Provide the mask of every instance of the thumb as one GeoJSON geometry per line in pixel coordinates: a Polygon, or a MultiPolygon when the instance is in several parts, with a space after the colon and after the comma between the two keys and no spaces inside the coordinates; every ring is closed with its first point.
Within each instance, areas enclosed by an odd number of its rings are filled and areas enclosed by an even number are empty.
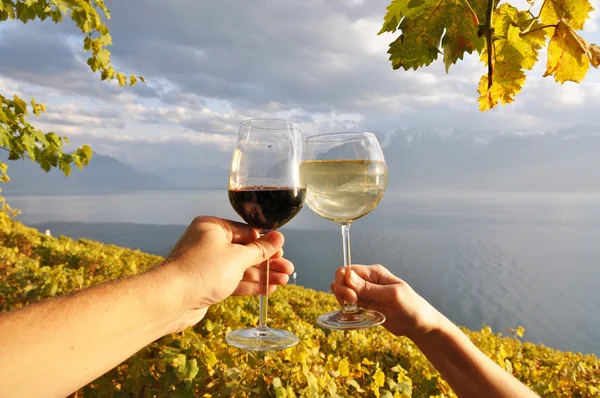
{"type": "Polygon", "coordinates": [[[351,270],[350,272],[346,273],[345,277],[347,286],[348,286],[355,291],[359,299],[372,301],[374,302],[378,302],[384,297],[383,292],[383,286],[369,282],[362,278],[355,272],[351,270]]]}
{"type": "Polygon", "coordinates": [[[248,268],[257,264],[259,264],[275,255],[282,247],[284,243],[284,236],[279,232],[271,232],[256,240],[242,245],[244,248],[245,255],[243,263],[244,268],[248,268]]]}

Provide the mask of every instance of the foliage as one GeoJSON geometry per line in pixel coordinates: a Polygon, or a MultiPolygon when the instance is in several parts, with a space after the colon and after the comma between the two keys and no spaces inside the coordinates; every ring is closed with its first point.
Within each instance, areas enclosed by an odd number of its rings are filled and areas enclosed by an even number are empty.
{"type": "Polygon", "coordinates": [[[400,36],[390,44],[389,53],[393,68],[415,69],[428,66],[442,53],[446,71],[467,53],[477,52],[488,69],[487,74],[482,77],[479,84],[479,106],[482,111],[488,110],[500,103],[506,104],[514,101],[514,97],[522,88],[526,79],[525,72],[532,69],[538,61],[539,50],[548,46],[548,58],[545,76],[553,76],[557,82],[563,83],[567,81],[581,82],[591,65],[597,68],[600,63],[600,46],[590,44],[576,32],[582,29],[593,8],[588,0],[543,0],[538,13],[533,12],[535,0],[527,0],[530,7],[526,10],[520,10],[509,3],[495,0],[393,0],[388,7],[380,33],[401,31],[400,36]]]}
{"type": "MultiPolygon", "coordinates": [[[[116,79],[121,86],[127,84],[134,85],[138,80],[145,81],[143,77],[132,75],[128,77],[121,72],[117,72],[111,64],[110,53],[106,47],[113,43],[106,21],[111,18],[103,0],[0,0],[0,21],[18,20],[24,23],[34,20],[44,21],[48,19],[56,23],[62,22],[64,17],[69,16],[84,35],[83,50],[91,53],[87,63],[93,72],[100,72],[102,81],[116,79]]],[[[36,103],[35,99],[31,99],[29,105],[16,95],[6,96],[0,94],[0,147],[9,152],[8,160],[14,160],[28,158],[37,163],[47,172],[55,166],[69,176],[72,163],[79,168],[89,164],[92,154],[91,147],[84,145],[71,153],[63,153],[63,145],[68,143],[68,139],[52,132],[44,133],[33,126],[28,122],[29,110],[37,117],[47,110],[43,104],[36,103]]],[[[0,161],[0,180],[4,182],[8,181],[6,164],[0,161]]]]}
{"type": "MultiPolygon", "coordinates": [[[[285,328],[298,334],[301,342],[295,347],[284,351],[261,354],[247,352],[228,346],[223,336],[231,330],[252,325],[257,321],[258,303],[256,299],[232,298],[212,307],[204,322],[179,334],[169,335],[146,347],[124,363],[79,391],[76,396],[121,397],[141,396],[154,397],[238,397],[259,396],[282,397],[347,397],[354,396],[389,397],[454,397],[454,393],[420,352],[408,339],[394,337],[382,328],[348,333],[327,331],[315,326],[315,318],[323,312],[338,307],[332,295],[294,286],[277,289],[269,301],[272,326],[285,328]]],[[[47,237],[0,214],[0,311],[5,311],[115,278],[143,271],[161,262],[162,258],[90,241],[47,237]]],[[[600,360],[595,356],[561,352],[545,347],[519,341],[524,331],[521,327],[512,331],[512,337],[501,337],[486,326],[480,332],[464,331],[491,358],[544,397],[595,397],[600,389],[600,360]]]]}

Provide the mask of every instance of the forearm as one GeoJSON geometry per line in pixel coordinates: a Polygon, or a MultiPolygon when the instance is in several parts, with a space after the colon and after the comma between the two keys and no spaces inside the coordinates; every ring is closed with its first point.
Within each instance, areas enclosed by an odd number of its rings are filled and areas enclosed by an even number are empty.
{"type": "Polygon", "coordinates": [[[440,328],[427,334],[411,337],[414,342],[441,374],[444,379],[448,382],[459,397],[464,398],[494,397],[503,398],[528,397],[538,397],[534,393],[495,363],[478,349],[461,330],[446,318],[442,317],[440,328]]]}
{"type": "Polygon", "coordinates": [[[108,371],[151,342],[170,332],[178,314],[172,304],[159,301],[160,297],[173,297],[173,292],[164,292],[178,287],[164,282],[169,271],[162,267],[141,275],[105,284],[64,297],[37,304],[18,311],[0,315],[0,380],[0,396],[37,397],[64,397],[108,371]]]}

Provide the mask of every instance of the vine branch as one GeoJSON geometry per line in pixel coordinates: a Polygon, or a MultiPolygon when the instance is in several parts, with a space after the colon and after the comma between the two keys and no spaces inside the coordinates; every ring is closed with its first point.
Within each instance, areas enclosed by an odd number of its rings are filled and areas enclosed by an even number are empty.
{"type": "Polygon", "coordinates": [[[493,53],[493,33],[494,35],[492,24],[494,9],[495,0],[488,0],[487,8],[486,13],[486,20],[482,28],[482,30],[485,34],[487,44],[488,56],[488,90],[492,87],[493,83],[493,78],[494,66],[492,61],[493,53]]]}
{"type": "Polygon", "coordinates": [[[520,36],[522,37],[535,32],[541,30],[549,28],[555,28],[559,25],[555,24],[551,24],[549,25],[545,25],[532,30],[527,30],[521,33],[520,36]]]}

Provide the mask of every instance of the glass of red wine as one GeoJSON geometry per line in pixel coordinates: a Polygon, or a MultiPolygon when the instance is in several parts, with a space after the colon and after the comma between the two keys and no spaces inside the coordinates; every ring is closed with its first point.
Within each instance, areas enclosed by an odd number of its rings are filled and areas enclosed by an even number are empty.
{"type": "MultiPolygon", "coordinates": [[[[297,124],[291,121],[275,119],[254,119],[241,122],[231,167],[228,192],[231,205],[238,215],[252,227],[256,228],[262,234],[278,229],[292,219],[301,209],[305,201],[306,189],[300,179],[299,168],[302,156],[302,140],[300,130],[297,124]]],[[[226,338],[229,344],[247,350],[261,351],[280,350],[297,345],[298,336],[288,331],[267,327],[267,316],[269,281],[269,259],[260,265],[260,306],[259,323],[257,327],[236,330],[229,333],[226,338]]]]}

